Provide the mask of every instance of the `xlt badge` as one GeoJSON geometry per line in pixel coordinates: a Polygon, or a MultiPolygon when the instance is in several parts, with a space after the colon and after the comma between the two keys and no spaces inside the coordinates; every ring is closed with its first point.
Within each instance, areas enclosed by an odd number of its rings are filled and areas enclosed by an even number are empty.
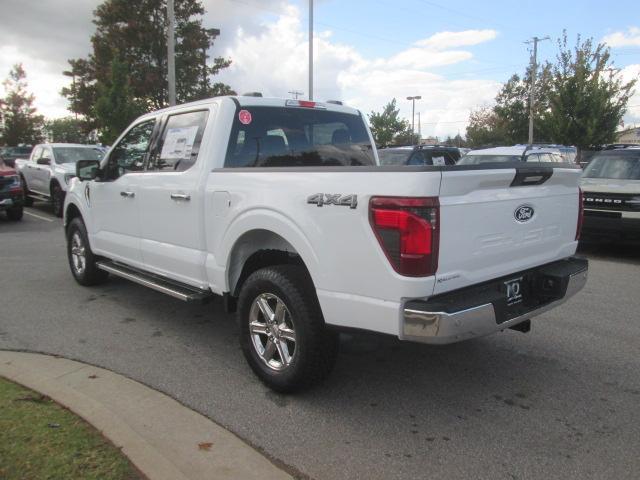
{"type": "Polygon", "coordinates": [[[321,208],[324,205],[328,205],[347,206],[353,209],[357,208],[357,195],[353,194],[344,195],[340,194],[330,194],[319,193],[311,195],[307,198],[307,204],[314,204],[321,208]]]}

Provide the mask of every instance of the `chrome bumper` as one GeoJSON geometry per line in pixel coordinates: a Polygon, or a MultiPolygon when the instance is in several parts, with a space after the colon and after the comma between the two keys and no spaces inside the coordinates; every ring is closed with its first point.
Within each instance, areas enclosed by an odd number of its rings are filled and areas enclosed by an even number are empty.
{"type": "Polygon", "coordinates": [[[554,308],[563,303],[582,289],[586,283],[588,274],[586,269],[569,276],[567,288],[564,297],[512,319],[498,324],[493,304],[488,303],[452,313],[425,311],[407,308],[403,308],[403,314],[400,339],[432,344],[447,344],[487,335],[511,327],[554,308]]]}

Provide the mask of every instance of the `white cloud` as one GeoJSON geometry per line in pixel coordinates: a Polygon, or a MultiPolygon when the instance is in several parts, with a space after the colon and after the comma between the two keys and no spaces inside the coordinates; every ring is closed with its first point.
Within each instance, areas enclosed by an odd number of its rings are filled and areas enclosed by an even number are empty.
{"type": "MultiPolygon", "coordinates": [[[[28,91],[37,95],[34,103],[40,113],[50,117],[58,117],[70,115],[70,113],[66,108],[66,102],[59,94],[60,90],[69,83],[68,78],[63,76],[55,63],[25,55],[21,50],[14,46],[1,46],[0,51],[0,71],[2,78],[7,77],[13,66],[18,63],[22,63],[27,74],[28,91]]],[[[4,87],[0,87],[0,91],[4,91],[4,87]]]]}
{"type": "MultiPolygon", "coordinates": [[[[392,98],[397,98],[403,116],[410,118],[410,105],[403,99],[409,95],[422,95],[423,99],[416,104],[416,111],[422,112],[423,134],[454,134],[465,129],[466,123],[449,123],[467,119],[471,107],[492,102],[500,84],[486,80],[451,80],[436,72],[438,68],[467,61],[473,58],[472,53],[464,48],[495,39],[498,33],[493,30],[469,30],[457,32],[440,32],[418,41],[409,47],[383,58],[365,58],[355,47],[335,42],[331,30],[316,31],[314,72],[315,94],[316,99],[341,99],[367,113],[373,110],[379,111],[392,98]]],[[[203,0],[206,10],[203,26],[221,28],[221,33],[209,55],[230,57],[234,63],[215,80],[225,81],[240,93],[257,90],[271,96],[287,96],[290,89],[307,90],[307,34],[302,12],[285,0],[203,0]]],[[[102,0],[59,0],[55,2],[25,2],[21,0],[5,0],[0,26],[0,77],[6,77],[13,63],[22,62],[27,72],[30,89],[36,96],[36,105],[41,113],[53,117],[68,115],[66,100],[58,92],[69,80],[60,73],[67,68],[66,59],[86,56],[90,48],[90,37],[94,30],[91,12],[102,0]],[[55,37],[51,38],[52,24],[55,37]],[[75,15],[66,14],[73,9],[75,15]]]]}
{"type": "Polygon", "coordinates": [[[630,27],[626,32],[622,31],[615,32],[605,36],[602,41],[612,47],[640,46],[640,27],[630,27]]]}
{"type": "MultiPolygon", "coordinates": [[[[407,95],[423,95],[415,108],[422,113],[424,135],[444,135],[464,132],[470,109],[478,105],[492,102],[499,87],[498,82],[483,80],[451,80],[428,69],[467,61],[473,57],[472,52],[451,48],[467,45],[473,45],[495,38],[497,32],[490,30],[470,30],[461,32],[443,32],[416,42],[413,46],[385,58],[365,58],[355,48],[332,41],[331,32],[321,31],[316,34],[314,45],[316,56],[314,64],[314,98],[319,99],[340,99],[365,112],[378,111],[393,98],[397,98],[403,116],[410,118],[411,108],[404,99],[407,95]]],[[[298,8],[285,5],[280,16],[272,23],[266,23],[255,33],[240,28],[223,54],[233,59],[233,66],[220,75],[220,79],[230,84],[239,92],[260,91],[266,96],[286,96],[290,89],[307,91],[307,35],[298,8]]]]}
{"type": "Polygon", "coordinates": [[[622,80],[626,82],[636,79],[637,81],[634,95],[630,99],[628,103],[629,107],[624,117],[625,125],[636,124],[640,124],[640,64],[632,64],[622,69],[620,72],[622,80]]]}
{"type": "Polygon", "coordinates": [[[487,29],[483,30],[469,30],[456,32],[446,31],[437,33],[423,40],[416,42],[416,45],[422,46],[438,50],[466,46],[471,46],[495,39],[497,36],[498,32],[494,30],[487,29]]]}

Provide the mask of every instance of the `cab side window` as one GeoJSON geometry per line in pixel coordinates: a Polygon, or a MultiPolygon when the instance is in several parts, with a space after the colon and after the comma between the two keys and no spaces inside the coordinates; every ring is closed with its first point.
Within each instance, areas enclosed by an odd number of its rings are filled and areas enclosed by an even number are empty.
{"type": "Polygon", "coordinates": [[[33,162],[36,162],[40,157],[42,153],[43,147],[36,147],[36,148],[33,153],[31,158],[33,162]]]}
{"type": "Polygon", "coordinates": [[[41,155],[39,158],[49,160],[50,163],[52,159],[52,155],[51,152],[49,148],[45,148],[43,147],[41,155]]]}
{"type": "Polygon", "coordinates": [[[196,163],[209,113],[207,110],[196,111],[176,114],[169,116],[159,145],[149,166],[149,170],[167,172],[179,172],[188,170],[196,163]]]}
{"type": "Polygon", "coordinates": [[[107,167],[107,179],[114,180],[129,172],[134,172],[143,171],[146,159],[155,125],[155,118],[136,125],[130,129],[120,141],[112,150],[109,156],[107,167]]]}

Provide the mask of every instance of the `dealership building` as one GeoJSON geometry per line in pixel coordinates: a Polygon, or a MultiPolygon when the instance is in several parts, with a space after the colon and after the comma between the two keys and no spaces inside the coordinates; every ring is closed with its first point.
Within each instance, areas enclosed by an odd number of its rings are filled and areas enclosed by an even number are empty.
{"type": "Polygon", "coordinates": [[[617,132],[616,143],[633,144],[640,144],[640,127],[633,127],[635,128],[630,128],[617,132]]]}

